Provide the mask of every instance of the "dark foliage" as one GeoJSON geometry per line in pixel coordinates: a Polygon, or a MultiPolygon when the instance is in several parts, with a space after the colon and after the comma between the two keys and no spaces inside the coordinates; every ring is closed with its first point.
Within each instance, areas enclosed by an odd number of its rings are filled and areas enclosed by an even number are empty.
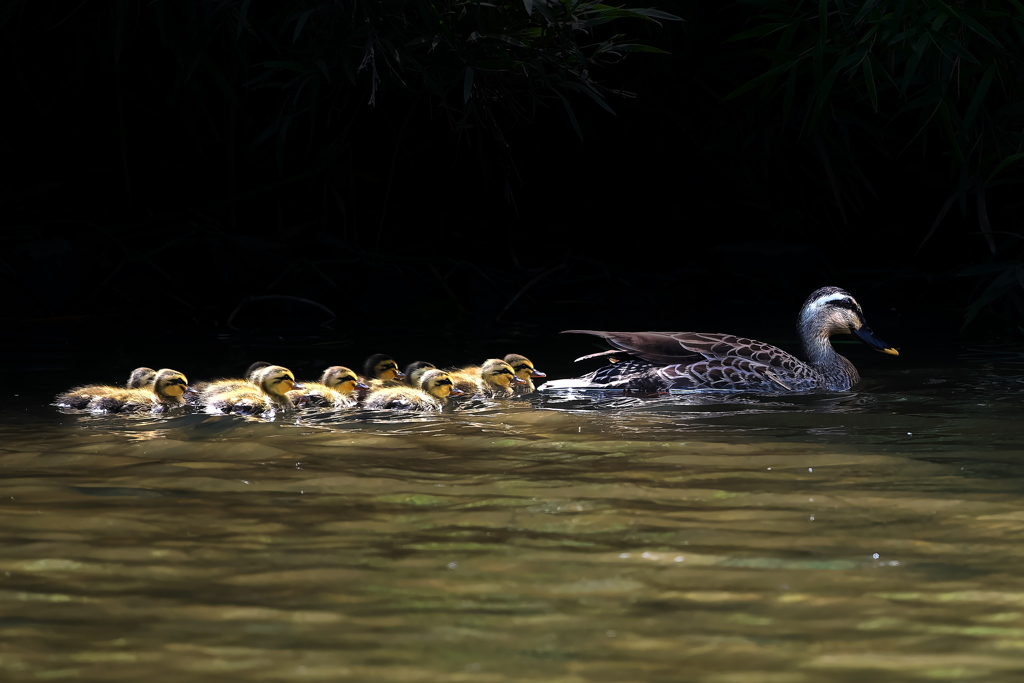
{"type": "Polygon", "coordinates": [[[397,325],[426,320],[568,323],[569,314],[586,327],[602,316],[637,326],[715,313],[710,301],[780,312],[821,284],[838,284],[860,293],[882,290],[893,305],[973,322],[1002,336],[1024,316],[1019,232],[1024,14],[1018,3],[867,2],[767,0],[618,8],[591,2],[293,2],[263,5],[246,1],[107,4],[71,7],[10,1],[0,11],[16,121],[4,143],[17,179],[3,187],[4,247],[0,254],[8,318],[76,320],[98,314],[133,319],[158,306],[206,326],[229,330],[274,320],[317,328],[353,318],[397,325]]]}

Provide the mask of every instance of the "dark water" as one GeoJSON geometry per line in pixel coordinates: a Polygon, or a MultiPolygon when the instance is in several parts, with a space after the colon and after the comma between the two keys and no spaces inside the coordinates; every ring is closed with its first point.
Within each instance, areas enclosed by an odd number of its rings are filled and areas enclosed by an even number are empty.
{"type": "Polygon", "coordinates": [[[854,393],[830,396],[578,400],[543,396],[430,417],[308,413],[271,422],[193,414],[163,418],[63,414],[45,403],[62,385],[5,395],[0,421],[0,680],[207,681],[696,681],[712,683],[807,683],[823,681],[1016,681],[1024,672],[1024,362],[985,356],[952,367],[878,370],[854,393]]]}

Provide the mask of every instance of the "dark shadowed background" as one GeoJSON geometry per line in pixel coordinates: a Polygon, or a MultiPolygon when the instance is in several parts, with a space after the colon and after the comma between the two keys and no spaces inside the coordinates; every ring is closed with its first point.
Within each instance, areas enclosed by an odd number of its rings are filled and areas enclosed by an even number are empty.
{"type": "Polygon", "coordinates": [[[478,361],[499,351],[544,347],[565,362],[592,349],[587,342],[554,335],[568,327],[728,331],[792,345],[794,316],[807,294],[821,285],[840,285],[857,296],[878,336],[901,349],[1018,341],[1024,309],[1020,238],[1024,20],[1016,3],[989,3],[977,10],[915,1],[819,6],[790,0],[635,5],[631,11],[590,4],[432,2],[312,3],[295,0],[266,7],[246,2],[88,3],[73,8],[14,1],[2,9],[6,76],[2,253],[4,343],[23,369],[87,348],[109,351],[126,364],[170,364],[149,356],[209,350],[211,369],[248,362],[266,348],[303,348],[303,363],[388,349],[406,359],[446,349],[442,362],[478,361]]]}

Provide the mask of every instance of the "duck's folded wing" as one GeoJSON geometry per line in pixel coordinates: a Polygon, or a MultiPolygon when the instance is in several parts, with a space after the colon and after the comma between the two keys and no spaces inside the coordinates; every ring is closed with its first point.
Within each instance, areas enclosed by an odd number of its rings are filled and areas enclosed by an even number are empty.
{"type": "MultiPolygon", "coordinates": [[[[588,334],[601,337],[618,351],[652,363],[668,365],[679,364],[683,365],[705,359],[737,357],[744,358],[769,366],[787,370],[791,367],[803,365],[798,359],[774,346],[763,342],[730,334],[690,332],[620,332],[581,330],[569,330],[568,333],[588,334]]],[[[616,351],[599,354],[591,354],[582,358],[604,355],[613,355],[616,351]]]]}
{"type": "Polygon", "coordinates": [[[673,365],[657,368],[656,374],[668,389],[687,390],[708,390],[774,392],[803,391],[816,388],[816,379],[798,367],[791,373],[776,367],[738,356],[700,360],[686,365],[673,365]]]}
{"type": "MultiPolygon", "coordinates": [[[[626,332],[583,330],[567,330],[562,333],[586,334],[600,337],[620,352],[657,364],[669,364],[678,363],[688,360],[697,360],[704,356],[688,348],[674,335],[684,335],[689,333],[641,332],[626,332]]],[[[583,358],[612,354],[604,353],[585,356],[583,358]]]]}

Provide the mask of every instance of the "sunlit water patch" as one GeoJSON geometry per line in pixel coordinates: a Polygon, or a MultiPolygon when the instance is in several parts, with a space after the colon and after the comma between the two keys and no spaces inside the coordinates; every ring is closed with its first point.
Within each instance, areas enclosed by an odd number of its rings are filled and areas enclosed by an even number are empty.
{"type": "Polygon", "coordinates": [[[1024,372],[1012,364],[980,364],[964,369],[898,371],[872,378],[861,391],[836,395],[562,399],[540,396],[438,414],[307,411],[270,420],[211,415],[111,416],[60,413],[40,399],[8,400],[0,417],[0,513],[4,517],[0,554],[0,669],[4,680],[333,681],[663,681],[754,682],[1015,680],[1024,668],[1024,508],[1021,422],[1024,372]]]}

